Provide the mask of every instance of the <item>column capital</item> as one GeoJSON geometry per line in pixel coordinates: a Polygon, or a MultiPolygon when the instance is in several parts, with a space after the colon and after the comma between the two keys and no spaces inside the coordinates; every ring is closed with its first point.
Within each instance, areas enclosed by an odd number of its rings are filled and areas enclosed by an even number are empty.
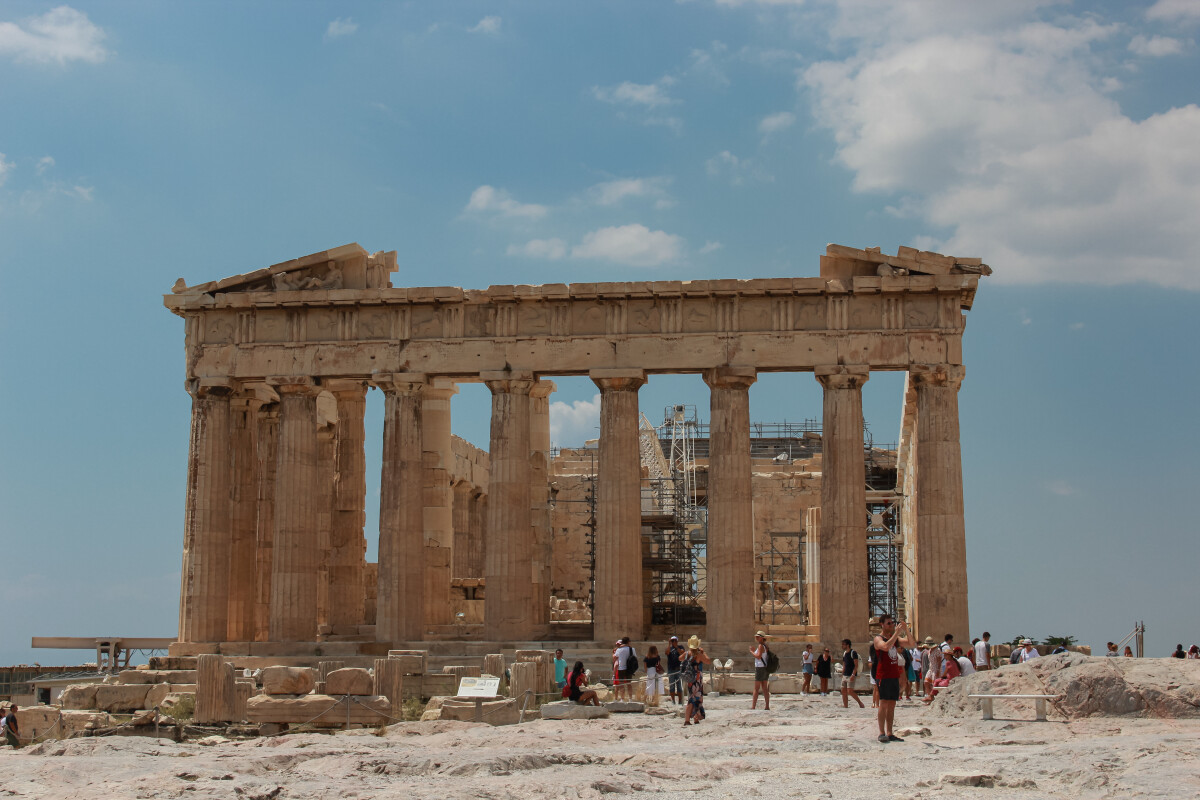
{"type": "Polygon", "coordinates": [[[457,384],[453,379],[444,377],[434,377],[428,379],[428,385],[425,391],[425,396],[428,398],[443,399],[447,400],[459,392],[457,384]]]}
{"type": "Polygon", "coordinates": [[[229,397],[237,390],[236,382],[227,378],[194,378],[185,381],[185,390],[196,399],[219,398],[229,397]]]}
{"type": "Polygon", "coordinates": [[[825,389],[860,389],[869,379],[870,367],[860,365],[831,365],[829,366],[819,366],[814,369],[814,376],[825,389]]]}
{"type": "Polygon", "coordinates": [[[480,378],[493,393],[504,393],[529,394],[536,382],[533,372],[529,370],[504,370],[500,371],[485,371],[480,373],[480,378]]]}
{"type": "Polygon", "coordinates": [[[589,371],[589,376],[602,392],[613,391],[635,391],[646,383],[646,374],[644,370],[634,369],[594,369],[589,371]]]}
{"type": "Polygon", "coordinates": [[[406,373],[379,373],[372,375],[370,383],[388,394],[420,394],[424,392],[428,385],[426,373],[406,373]]]}
{"type": "Polygon", "coordinates": [[[232,396],[230,403],[232,409],[238,411],[256,412],[265,402],[253,392],[248,394],[236,394],[232,396]]]}
{"type": "Polygon", "coordinates": [[[960,365],[927,365],[917,364],[909,366],[909,376],[914,385],[919,388],[924,386],[947,387],[958,390],[965,375],[965,367],[960,365]]]}
{"type": "Polygon", "coordinates": [[[271,387],[280,395],[289,395],[312,396],[319,394],[320,388],[314,378],[306,376],[272,376],[265,379],[266,384],[271,387]]]}
{"type": "Polygon", "coordinates": [[[556,384],[552,381],[539,379],[534,384],[530,392],[531,397],[536,397],[538,398],[547,397],[557,389],[556,384]]]}
{"type": "Polygon", "coordinates": [[[705,370],[703,374],[704,381],[711,388],[748,389],[757,379],[757,370],[753,367],[722,366],[705,370]]]}
{"type": "Polygon", "coordinates": [[[365,395],[368,385],[368,381],[363,378],[334,378],[322,380],[322,387],[330,392],[336,397],[347,395],[351,398],[365,395]]]}

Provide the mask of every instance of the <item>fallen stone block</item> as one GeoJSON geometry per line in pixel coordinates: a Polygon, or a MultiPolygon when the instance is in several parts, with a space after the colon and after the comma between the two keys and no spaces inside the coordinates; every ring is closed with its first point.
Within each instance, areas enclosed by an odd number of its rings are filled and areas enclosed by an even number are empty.
{"type": "Polygon", "coordinates": [[[326,695],[313,695],[277,696],[263,694],[249,698],[246,704],[246,719],[252,723],[281,723],[298,724],[310,722],[317,725],[334,726],[346,723],[372,725],[392,722],[392,706],[386,697],[378,696],[355,697],[344,700],[326,695]]]}
{"type": "Polygon", "coordinates": [[[308,668],[277,666],[265,668],[262,673],[263,692],[268,695],[302,695],[307,694],[313,690],[315,682],[312,670],[308,668]]]}
{"type": "MultiPolygon", "coordinates": [[[[517,701],[509,699],[486,700],[482,704],[482,722],[492,725],[508,725],[517,723],[520,716],[520,705],[517,701]]],[[[475,722],[476,704],[473,700],[463,700],[451,697],[444,697],[440,706],[436,719],[475,722]]],[[[421,719],[425,719],[424,713],[421,719]]]]}
{"type": "Polygon", "coordinates": [[[613,713],[643,713],[645,710],[645,704],[641,702],[629,701],[613,701],[604,703],[604,707],[613,713]]]}
{"type": "Polygon", "coordinates": [[[352,695],[357,696],[370,696],[375,695],[373,678],[368,670],[363,668],[343,668],[329,672],[326,677],[326,689],[325,694],[332,696],[352,695]]]}
{"type": "Polygon", "coordinates": [[[51,706],[25,706],[16,712],[17,722],[21,736],[26,742],[33,741],[39,741],[48,736],[52,738],[59,738],[58,731],[61,721],[61,712],[59,708],[51,706]]]}
{"type": "Polygon", "coordinates": [[[561,701],[544,704],[540,707],[541,719],[565,720],[588,719],[602,719],[609,718],[612,712],[604,706],[587,706],[569,701],[561,701]]]}
{"type": "Polygon", "coordinates": [[[194,711],[195,699],[195,692],[171,692],[161,699],[158,705],[159,709],[164,712],[170,711],[176,708],[182,704],[190,704],[194,711]]]}
{"type": "Polygon", "coordinates": [[[995,786],[998,778],[995,774],[970,772],[956,772],[939,775],[938,785],[975,786],[979,787],[990,788],[995,786]]]}
{"type": "Polygon", "coordinates": [[[59,738],[68,738],[86,732],[107,728],[113,725],[112,717],[108,713],[104,712],[77,710],[64,710],[61,715],[60,729],[54,734],[59,738]]]}
{"type": "Polygon", "coordinates": [[[99,684],[77,684],[68,686],[60,693],[59,704],[63,709],[80,710],[90,710],[96,708],[96,695],[99,684]]]}
{"type": "Polygon", "coordinates": [[[97,687],[96,696],[96,706],[98,710],[114,713],[126,713],[144,708],[146,697],[151,687],[144,684],[102,684],[97,687]]]}

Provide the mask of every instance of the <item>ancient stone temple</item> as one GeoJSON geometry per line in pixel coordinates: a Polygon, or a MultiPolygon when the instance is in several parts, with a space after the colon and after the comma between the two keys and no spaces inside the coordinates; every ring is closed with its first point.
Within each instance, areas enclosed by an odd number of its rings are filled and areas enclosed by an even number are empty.
{"type": "Polygon", "coordinates": [[[743,641],[764,616],[762,551],[771,528],[801,536],[804,572],[790,590],[805,610],[797,633],[818,640],[863,639],[870,619],[868,532],[888,507],[904,522],[896,554],[899,606],[920,635],[968,637],[966,563],[958,410],[965,317],[986,264],[902,247],[897,255],[830,245],[815,278],[490,286],[486,289],[393,287],[396,253],[369,253],[354,244],[194,287],[178,281],[164,304],[186,322],[186,384],[192,404],[178,652],[283,653],[339,641],[362,655],[439,638],[521,643],[554,640],[572,623],[572,638],[606,643],[626,634],[640,640],[662,623],[647,600],[665,546],[651,534],[672,511],[646,493],[651,482],[670,478],[661,444],[649,444],[639,411],[638,390],[657,373],[698,373],[710,389],[709,419],[704,440],[703,618],[684,623],[714,642],[743,641]],[[811,452],[773,455],[773,468],[752,452],[749,390],[761,372],[809,371],[824,389],[822,420],[807,434],[811,452]],[[602,397],[599,438],[589,460],[586,492],[577,478],[579,452],[551,454],[549,404],[554,376],[589,376],[602,397]],[[893,478],[885,499],[868,485],[872,449],[864,451],[862,389],[873,370],[907,371],[902,435],[889,456],[893,478]],[[370,388],[385,397],[377,565],[366,562],[364,415],[370,388]],[[491,435],[487,453],[451,435],[451,399],[462,382],[484,383],[491,392],[491,435]],[[586,541],[587,567],[562,567],[561,555],[586,541]],[[584,514],[569,514],[563,499],[575,489],[591,503],[584,514]]]}

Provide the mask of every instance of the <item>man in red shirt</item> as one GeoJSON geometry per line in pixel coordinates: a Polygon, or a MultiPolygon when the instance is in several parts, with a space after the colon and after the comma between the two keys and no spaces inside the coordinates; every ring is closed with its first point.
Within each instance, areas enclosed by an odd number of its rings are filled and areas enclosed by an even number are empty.
{"type": "Polygon", "coordinates": [[[896,623],[889,613],[880,616],[881,633],[874,638],[872,645],[875,650],[876,674],[880,702],[877,716],[879,731],[878,741],[882,743],[904,741],[893,734],[893,726],[895,705],[899,698],[900,688],[900,678],[904,673],[905,661],[899,647],[914,647],[915,643],[910,636],[905,622],[896,623]]]}

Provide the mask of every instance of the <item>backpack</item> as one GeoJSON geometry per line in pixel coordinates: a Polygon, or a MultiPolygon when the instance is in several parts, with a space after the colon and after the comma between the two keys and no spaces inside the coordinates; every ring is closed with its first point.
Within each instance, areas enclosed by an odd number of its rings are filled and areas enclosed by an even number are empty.
{"type": "Polygon", "coordinates": [[[639,666],[639,659],[635,649],[630,645],[625,645],[629,650],[629,654],[625,662],[625,668],[631,675],[637,673],[639,666]]]}
{"type": "Polygon", "coordinates": [[[698,678],[698,670],[696,661],[688,655],[681,665],[681,672],[684,684],[690,685],[698,678]]]}
{"type": "Polygon", "coordinates": [[[766,661],[766,666],[769,675],[778,672],[780,665],[779,657],[775,652],[768,649],[766,661]]]}

